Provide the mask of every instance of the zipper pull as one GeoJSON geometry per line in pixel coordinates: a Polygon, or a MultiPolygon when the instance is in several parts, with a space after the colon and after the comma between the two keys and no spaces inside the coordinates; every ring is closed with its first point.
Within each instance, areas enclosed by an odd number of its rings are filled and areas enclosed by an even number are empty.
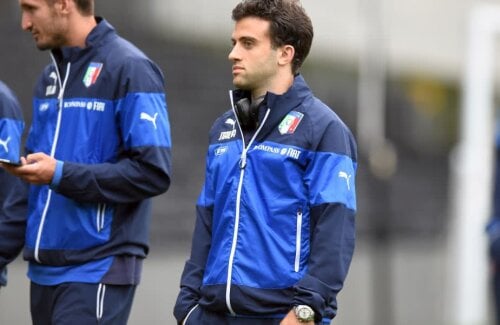
{"type": "Polygon", "coordinates": [[[58,108],[61,109],[62,109],[63,105],[63,91],[61,91],[63,90],[59,91],[58,98],[57,96],[58,102],[58,108]]]}
{"type": "Polygon", "coordinates": [[[247,162],[246,151],[244,151],[240,159],[239,165],[240,169],[245,169],[247,162]]]}

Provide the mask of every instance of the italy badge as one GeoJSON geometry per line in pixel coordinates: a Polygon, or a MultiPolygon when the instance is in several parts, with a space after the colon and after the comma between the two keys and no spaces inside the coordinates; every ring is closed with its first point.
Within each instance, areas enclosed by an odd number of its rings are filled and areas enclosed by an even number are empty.
{"type": "Polygon", "coordinates": [[[94,84],[97,80],[102,69],[103,65],[102,63],[92,62],[91,62],[88,67],[83,79],[83,83],[87,88],[94,84]]]}
{"type": "Polygon", "coordinates": [[[296,111],[291,111],[281,122],[279,125],[279,130],[280,134],[284,135],[285,134],[293,134],[297,128],[302,119],[304,115],[304,114],[301,113],[296,111]]]}

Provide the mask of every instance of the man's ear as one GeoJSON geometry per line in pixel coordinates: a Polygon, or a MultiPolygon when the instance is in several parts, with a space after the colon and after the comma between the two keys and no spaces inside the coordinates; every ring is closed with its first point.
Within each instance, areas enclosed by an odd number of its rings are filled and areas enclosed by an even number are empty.
{"type": "Polygon", "coordinates": [[[295,48],[291,45],[284,45],[278,49],[278,63],[279,65],[283,65],[292,64],[294,58],[295,52],[295,48]]]}
{"type": "Polygon", "coordinates": [[[73,5],[74,7],[74,3],[73,0],[57,0],[54,2],[54,6],[59,13],[63,14],[67,14],[72,10],[70,9],[73,5]]]}

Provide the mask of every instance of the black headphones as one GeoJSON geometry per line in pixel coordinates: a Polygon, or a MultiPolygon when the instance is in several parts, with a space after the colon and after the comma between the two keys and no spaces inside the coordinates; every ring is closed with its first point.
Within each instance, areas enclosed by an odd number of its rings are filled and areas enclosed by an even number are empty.
{"type": "Polygon", "coordinates": [[[249,98],[244,97],[238,101],[235,105],[235,110],[236,114],[241,126],[242,130],[247,131],[251,131],[257,129],[258,117],[258,106],[251,105],[249,98]]]}

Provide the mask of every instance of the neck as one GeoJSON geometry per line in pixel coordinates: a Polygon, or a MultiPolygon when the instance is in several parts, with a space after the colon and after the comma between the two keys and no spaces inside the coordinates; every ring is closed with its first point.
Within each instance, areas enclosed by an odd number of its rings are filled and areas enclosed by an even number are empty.
{"type": "Polygon", "coordinates": [[[283,74],[277,74],[274,79],[269,80],[268,84],[260,89],[256,89],[251,92],[252,98],[256,98],[264,96],[268,92],[270,92],[277,95],[281,95],[287,92],[289,88],[293,85],[294,79],[293,74],[289,73],[285,73],[283,74]]]}
{"type": "Polygon", "coordinates": [[[94,29],[97,24],[96,20],[95,20],[94,16],[77,16],[74,22],[70,23],[70,30],[69,34],[71,35],[68,46],[75,47],[86,48],[86,40],[91,31],[94,29]]]}
{"type": "Polygon", "coordinates": [[[252,103],[256,102],[260,102],[259,103],[264,99],[265,95],[264,93],[263,95],[256,97],[252,97],[251,100],[252,103]]]}

